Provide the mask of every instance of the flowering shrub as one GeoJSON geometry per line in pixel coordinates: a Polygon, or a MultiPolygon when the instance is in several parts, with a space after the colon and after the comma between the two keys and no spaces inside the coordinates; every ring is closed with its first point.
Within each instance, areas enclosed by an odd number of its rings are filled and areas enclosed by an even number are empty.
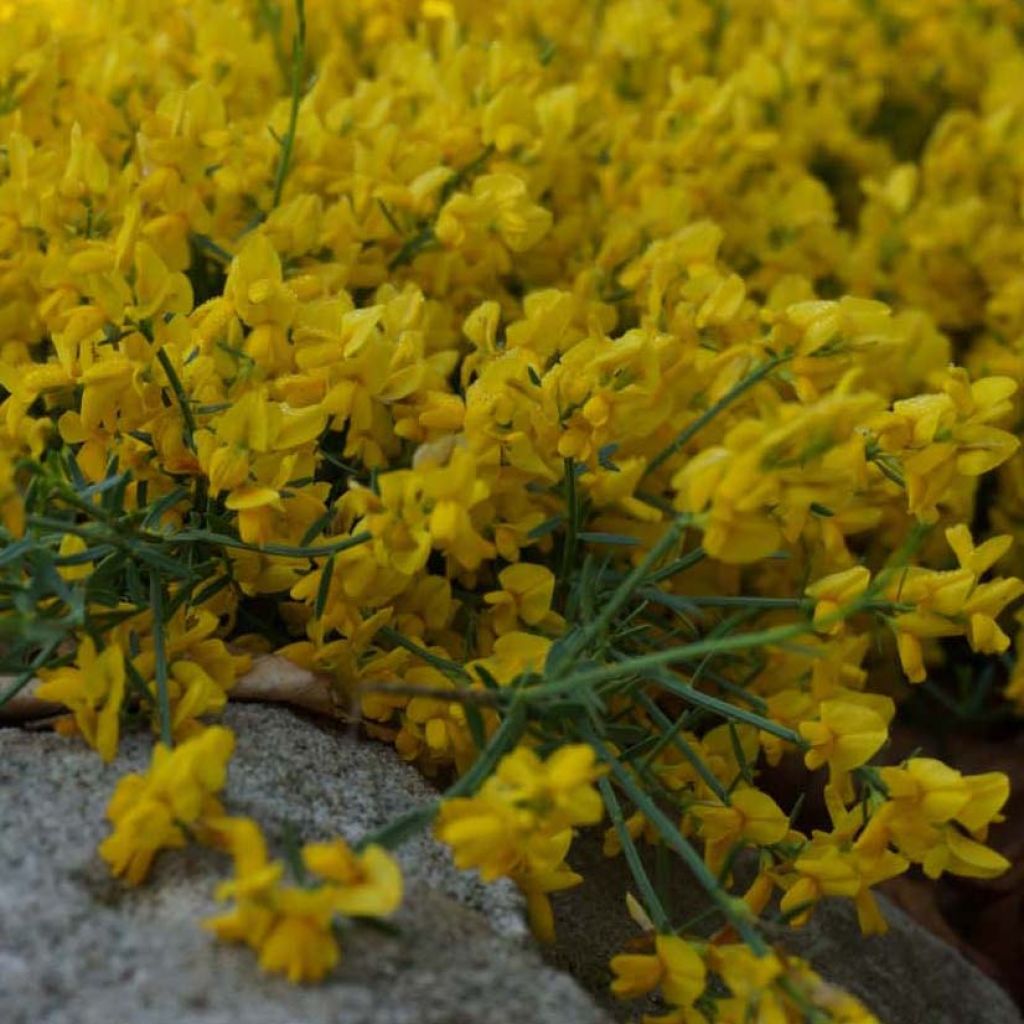
{"type": "MultiPolygon", "coordinates": [[[[218,892],[235,906],[208,927],[258,950],[263,968],[318,980],[338,961],[335,919],[392,914],[401,899],[401,875],[386,848],[431,821],[460,866],[514,879],[526,894],[536,934],[553,938],[550,894],[583,881],[570,867],[573,832],[608,818],[605,852],[629,861],[638,947],[612,960],[613,992],[626,999],[659,990],[669,1021],[872,1021],[871,1014],[762,938],[762,916],[803,923],[822,898],[852,899],[865,932],[885,930],[871,888],[909,869],[992,878],[1008,865],[985,841],[1009,793],[1002,774],[966,776],[926,755],[893,764],[886,751],[892,719],[915,685],[940,687],[958,658],[1007,654],[1006,610],[1024,591],[1013,543],[1024,533],[1024,460],[1016,434],[1024,340],[1024,10],[1015,0],[820,0],[816,3],[628,0],[364,0],[278,4],[268,0],[17,0],[0,5],[0,625],[7,700],[38,676],[38,695],[68,707],[60,726],[112,760],[123,727],[141,722],[160,736],[149,775],[125,777],[109,805],[113,831],[99,851],[116,874],[140,883],[159,850],[202,841],[232,854],[236,877],[218,892]],[[214,717],[255,655],[273,651],[329,679],[335,706],[447,787],[444,797],[351,848],[340,840],[293,849],[291,882],[252,821],[229,817],[219,798],[233,739],[214,717]],[[823,785],[832,827],[807,835],[759,783],[759,769],[795,755],[823,785]],[[649,843],[680,861],[706,889],[719,919],[700,936],[672,918],[645,865],[649,843]]],[[[1024,708],[1024,667],[1009,673],[1006,708],[1024,708]]]]}

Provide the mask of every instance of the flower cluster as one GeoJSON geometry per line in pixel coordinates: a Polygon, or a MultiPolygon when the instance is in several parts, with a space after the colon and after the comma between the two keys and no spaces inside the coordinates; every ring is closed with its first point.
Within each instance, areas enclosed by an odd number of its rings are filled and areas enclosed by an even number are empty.
{"type": "MultiPolygon", "coordinates": [[[[76,651],[74,665],[42,670],[37,697],[65,705],[73,716],[57,724],[63,733],[78,733],[108,762],[116,756],[121,722],[130,699],[129,679],[136,681],[152,707],[156,707],[158,657],[151,613],[139,612],[107,636],[107,646],[98,654],[92,637],[84,636],[76,651]]],[[[251,667],[251,656],[229,650],[223,639],[215,635],[220,628],[219,617],[210,608],[182,610],[162,624],[160,660],[166,665],[167,678],[162,685],[167,695],[169,733],[178,740],[202,732],[201,717],[222,711],[235,680],[251,667]]],[[[84,547],[61,542],[61,552],[66,558],[88,552],[84,547]]]]}
{"type": "Polygon", "coordinates": [[[304,875],[298,884],[283,883],[284,863],[269,860],[266,842],[257,824],[250,819],[228,817],[216,795],[224,786],[235,736],[223,726],[212,726],[171,750],[158,743],[147,775],[129,774],[120,780],[107,810],[114,829],[98,850],[113,874],[136,886],[146,878],[156,854],[163,849],[182,848],[192,839],[229,852],[235,864],[235,879],[218,886],[217,899],[235,901],[232,911],[206,921],[206,926],[222,940],[245,942],[259,953],[260,964],[265,970],[283,973],[293,982],[318,981],[337,963],[340,953],[334,929],[337,918],[388,917],[400,907],[403,889],[400,867],[385,850],[372,844],[358,854],[342,839],[304,845],[299,853],[304,875]],[[306,873],[321,880],[309,885],[306,873]]]}
{"type": "Polygon", "coordinates": [[[268,859],[265,841],[257,825],[249,819],[228,817],[213,826],[235,861],[235,880],[220,884],[217,899],[235,901],[233,910],[205,921],[206,927],[222,940],[246,943],[259,953],[259,965],[265,970],[285,974],[292,983],[319,981],[339,962],[340,951],[334,930],[337,918],[388,917],[399,908],[403,889],[401,871],[392,856],[373,844],[356,854],[343,839],[305,845],[300,852],[303,870],[318,880],[314,884],[283,884],[284,864],[268,859]]]}
{"type": "Polygon", "coordinates": [[[620,954],[610,962],[615,978],[610,988],[621,999],[637,998],[656,989],[672,1008],[667,1014],[644,1015],[644,1024],[701,1024],[709,1018],[727,1024],[745,1024],[749,1021],[761,1021],[772,1024],[798,1024],[807,1020],[824,1019],[841,1024],[875,1024],[876,1019],[857,1000],[827,984],[804,961],[771,953],[757,958],[744,944],[705,945],[701,951],[675,935],[655,935],[652,952],[620,954]]]}
{"type": "MultiPolygon", "coordinates": [[[[398,884],[383,853],[307,846],[302,859],[317,885],[284,885],[253,824],[226,821],[213,796],[224,733],[207,728],[256,654],[274,651],[327,679],[334,706],[449,789],[436,826],[462,866],[514,878],[526,891],[537,932],[552,936],[551,893],[573,884],[571,834],[610,815],[605,850],[626,855],[661,945],[618,986],[622,995],[660,987],[685,1020],[697,1019],[706,971],[733,993],[720,1019],[791,1016],[805,968],[764,953],[745,981],[737,933],[757,951],[755,918],[777,897],[797,924],[822,896],[852,898],[868,931],[883,927],[870,888],[909,867],[987,877],[1005,867],[985,836],[1007,797],[1002,778],[961,775],[926,756],[887,766],[890,729],[905,701],[952,700],[959,658],[1009,654],[1008,609],[1023,593],[1024,459],[1018,440],[1024,363],[1024,45],[1024,8],[1014,0],[858,0],[730,5],[711,0],[531,0],[179,1],[41,0],[0,6],[0,663],[70,712],[62,726],[113,759],[122,729],[141,722],[160,735],[151,781],[129,778],[115,797],[108,860],[135,882],[157,849],[215,833],[236,857],[235,908],[214,931],[255,945],[266,967],[319,978],[336,962],[332,917],[392,907],[398,884]],[[708,889],[724,928],[706,952],[679,945],[635,846],[644,840],[678,856],[708,889]],[[826,774],[831,831],[802,822],[765,792],[758,771],[789,757],[826,774]],[[758,861],[757,881],[738,896],[732,866],[745,849],[758,861]]],[[[1024,708],[1022,660],[1000,696],[1007,714],[1024,708]]],[[[834,1019],[858,1019],[838,996],[825,1000],[834,1019]]]]}
{"type": "Polygon", "coordinates": [[[215,726],[172,750],[162,745],[155,746],[149,773],[145,776],[130,774],[120,780],[108,808],[108,815],[114,830],[100,845],[99,851],[115,876],[124,876],[131,885],[139,884],[147,875],[155,855],[162,849],[185,846],[190,835],[206,832],[212,823],[224,815],[223,807],[215,796],[225,785],[227,764],[234,747],[234,735],[226,728],[215,726]]]}
{"type": "Polygon", "coordinates": [[[543,762],[532,750],[522,747],[505,756],[475,796],[448,800],[443,805],[435,826],[438,837],[453,848],[456,866],[464,869],[475,868],[486,882],[505,876],[513,879],[525,894],[534,933],[543,940],[554,941],[554,923],[548,894],[576,886],[584,880],[564,862],[573,838],[573,826],[597,824],[604,815],[604,806],[593,784],[600,773],[591,747],[579,744],[563,746],[543,762]]]}

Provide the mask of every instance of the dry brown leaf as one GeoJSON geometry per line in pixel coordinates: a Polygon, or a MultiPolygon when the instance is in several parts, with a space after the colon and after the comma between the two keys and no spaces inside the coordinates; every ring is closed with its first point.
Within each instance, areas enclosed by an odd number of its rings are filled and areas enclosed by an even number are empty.
{"type": "MultiPolygon", "coordinates": [[[[280,656],[269,655],[256,658],[250,671],[238,679],[229,694],[229,699],[236,701],[282,703],[319,714],[337,717],[338,713],[331,695],[330,683],[327,677],[309,671],[280,656]]],[[[62,712],[62,705],[41,700],[35,696],[40,680],[33,679],[13,698],[0,708],[0,721],[19,724],[54,716],[62,712]]],[[[0,693],[14,681],[12,677],[0,677],[0,693]]]]}

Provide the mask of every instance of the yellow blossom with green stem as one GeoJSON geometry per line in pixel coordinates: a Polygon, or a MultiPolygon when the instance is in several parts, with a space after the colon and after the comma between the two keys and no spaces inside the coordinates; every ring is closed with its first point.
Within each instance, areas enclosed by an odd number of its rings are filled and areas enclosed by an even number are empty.
{"type": "Polygon", "coordinates": [[[45,0],[0,11],[0,667],[0,706],[34,692],[67,708],[64,724],[109,759],[134,727],[160,735],[153,771],[118,788],[108,854],[118,873],[139,881],[156,851],[196,839],[230,849],[237,865],[215,933],[251,945],[265,967],[302,981],[324,977],[340,959],[336,920],[393,909],[401,885],[385,847],[432,822],[463,865],[522,886],[537,933],[551,939],[559,890],[577,884],[572,839],[607,816],[606,851],[627,861],[640,913],[656,936],[620,972],[622,995],[661,988],[668,1020],[870,1020],[863,1008],[769,948],[758,925],[777,895],[797,923],[823,898],[852,899],[866,931],[882,927],[871,890],[912,862],[926,873],[992,877],[1006,866],[992,845],[1007,791],[997,772],[965,777],[928,753],[892,765],[889,734],[907,707],[937,701],[958,721],[1009,718],[1024,704],[1014,645],[1024,518],[1024,460],[1018,443],[1024,321],[1018,169],[1024,147],[1019,3],[830,0],[817,7],[638,2],[484,5],[466,0],[226,5],[214,0],[101,9],[85,0],[45,0]],[[325,703],[431,775],[445,794],[350,848],[337,840],[292,851],[289,881],[257,829],[217,808],[225,738],[213,722],[258,653],[281,655],[326,681],[325,703]],[[790,756],[826,783],[832,830],[803,835],[795,808],[767,794],[761,770],[790,756]],[[715,941],[704,945],[667,913],[645,846],[707,890],[715,941]],[[752,885],[735,868],[741,855],[757,861],[752,885]]]}
{"type": "Polygon", "coordinates": [[[223,817],[210,825],[218,843],[232,855],[236,878],[219,885],[216,898],[235,902],[232,910],[207,920],[204,925],[222,940],[246,943],[258,952],[260,965],[266,971],[282,973],[293,983],[319,981],[339,962],[341,952],[333,926],[337,914],[346,917],[388,917],[398,909],[402,898],[402,878],[397,864],[387,852],[374,845],[357,854],[342,839],[304,845],[300,853],[303,876],[296,885],[283,882],[285,864],[270,860],[263,835],[252,819],[223,817]]]}

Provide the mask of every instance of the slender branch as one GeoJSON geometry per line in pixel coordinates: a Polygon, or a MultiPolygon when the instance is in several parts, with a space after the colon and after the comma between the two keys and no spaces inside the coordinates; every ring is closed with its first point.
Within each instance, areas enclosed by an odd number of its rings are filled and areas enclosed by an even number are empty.
{"type": "Polygon", "coordinates": [[[606,629],[625,602],[636,592],[642,582],[662,558],[675,546],[689,522],[689,517],[677,517],[644,557],[620,583],[594,620],[582,631],[588,641],[598,636],[606,629]]]}
{"type": "Polygon", "coordinates": [[[30,665],[19,674],[8,688],[0,696],[0,708],[16,697],[33,679],[37,670],[45,665],[50,656],[57,647],[60,640],[54,639],[41,649],[30,665]]]}
{"type": "Polygon", "coordinates": [[[156,353],[156,357],[164,371],[181,410],[183,421],[183,433],[185,442],[190,451],[195,451],[195,435],[197,427],[188,397],[165,349],[161,347],[156,353]]]}
{"type": "Polygon", "coordinates": [[[399,631],[390,626],[384,626],[380,627],[379,634],[384,638],[408,651],[427,664],[437,669],[447,676],[456,677],[463,682],[472,679],[468,671],[456,662],[439,656],[411,640],[399,631]]]}
{"type": "Polygon", "coordinates": [[[357,849],[364,849],[370,845],[378,845],[393,849],[399,846],[431,823],[439,811],[444,800],[470,795],[489,777],[499,760],[521,737],[525,724],[524,708],[519,704],[514,704],[501,724],[470,769],[446,790],[442,798],[431,801],[402,815],[383,827],[364,836],[357,844],[357,849]]]}
{"type": "Polygon", "coordinates": [[[228,548],[251,551],[274,556],[300,558],[310,558],[335,554],[365,543],[373,536],[368,532],[362,532],[351,537],[331,544],[300,547],[276,544],[254,545],[226,535],[200,530],[187,530],[171,534],[162,539],[178,542],[205,542],[228,548]]]}
{"type": "Polygon", "coordinates": [[[397,683],[378,682],[360,684],[356,690],[361,694],[386,694],[413,698],[421,697],[454,703],[473,704],[491,707],[498,707],[505,704],[500,695],[488,690],[446,689],[434,687],[425,687],[407,683],[397,683]]]}
{"type": "Polygon", "coordinates": [[[726,637],[711,637],[673,648],[631,658],[615,664],[585,669],[566,677],[524,688],[523,694],[528,697],[556,695],[579,688],[609,681],[629,675],[640,675],[650,670],[693,659],[704,654],[748,649],[787,641],[815,631],[811,623],[797,623],[726,637]]]}
{"type": "Polygon", "coordinates": [[[696,878],[700,885],[741,937],[756,955],[763,956],[769,952],[769,947],[752,923],[750,910],[743,902],[722,889],[715,875],[711,872],[695,849],[651,798],[633,779],[629,773],[596,734],[588,723],[584,728],[588,739],[632,803],[657,830],[663,841],[680,857],[696,878]]]}
{"type": "Polygon", "coordinates": [[[658,932],[664,934],[671,930],[670,918],[647,874],[634,841],[627,828],[619,802],[607,778],[600,778],[597,783],[610,818],[619,838],[626,861],[639,889],[647,911],[658,932]]]}
{"type": "Polygon", "coordinates": [[[160,729],[161,742],[170,747],[173,743],[171,716],[167,673],[168,669],[165,646],[162,583],[158,574],[154,573],[150,575],[150,596],[153,620],[153,633],[155,668],[155,679],[160,729]]]}
{"type": "Polygon", "coordinates": [[[566,514],[565,523],[566,527],[561,560],[560,582],[563,587],[567,586],[575,560],[580,522],[580,512],[575,463],[572,458],[563,459],[566,494],[566,514]]]}
{"type": "Polygon", "coordinates": [[[293,38],[291,64],[291,98],[288,127],[280,143],[280,154],[275,176],[272,209],[280,205],[285,181],[290,169],[293,154],[299,108],[302,97],[302,82],[306,61],[306,25],[304,0],[296,0],[297,28],[293,38]]]}
{"type": "Polygon", "coordinates": [[[682,715],[673,723],[652,699],[640,692],[637,697],[644,708],[663,730],[653,747],[645,753],[643,764],[648,766],[666,745],[671,744],[679,750],[708,787],[725,805],[729,805],[731,801],[728,793],[703,759],[680,734],[684,726],[686,715],[682,715]]]}
{"type": "Polygon", "coordinates": [[[780,366],[791,359],[792,355],[787,353],[773,356],[757,367],[735,385],[720,399],[707,409],[678,434],[676,438],[656,455],[645,469],[644,477],[656,471],[669,459],[685,447],[693,437],[717,415],[780,366]]]}

